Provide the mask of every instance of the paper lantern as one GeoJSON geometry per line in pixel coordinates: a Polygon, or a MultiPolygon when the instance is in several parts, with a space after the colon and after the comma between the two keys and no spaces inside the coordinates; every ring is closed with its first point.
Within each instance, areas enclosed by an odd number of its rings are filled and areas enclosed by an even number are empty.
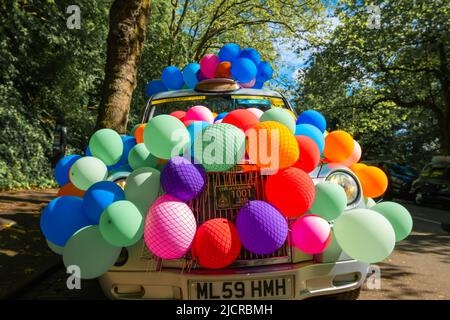
{"type": "Polygon", "coordinates": [[[144,131],[144,143],[149,152],[155,156],[162,159],[169,159],[175,155],[181,154],[185,147],[190,144],[189,134],[182,122],[178,119],[169,115],[158,115],[150,120],[147,124],[144,131]]]}
{"type": "Polygon", "coordinates": [[[57,164],[54,171],[55,179],[60,186],[64,186],[69,183],[69,172],[71,167],[75,162],[76,161],[82,157],[79,155],[69,155],[60,159],[57,164]]]}
{"type": "Polygon", "coordinates": [[[144,130],[147,124],[140,124],[135,131],[134,135],[137,144],[145,142],[144,141],[143,137],[144,133],[144,130]]]}
{"type": "Polygon", "coordinates": [[[228,43],[221,48],[219,52],[219,60],[223,62],[223,61],[227,61],[232,62],[239,57],[240,53],[241,53],[241,49],[239,45],[232,43],[228,43]]]}
{"type": "Polygon", "coordinates": [[[295,136],[300,136],[298,135],[306,136],[314,140],[316,143],[321,153],[323,152],[325,145],[325,140],[323,135],[321,131],[316,127],[312,125],[308,124],[298,124],[297,126],[296,124],[295,136]]]}
{"type": "Polygon", "coordinates": [[[203,75],[207,78],[214,78],[215,76],[215,72],[220,62],[219,58],[216,55],[212,54],[206,54],[200,61],[200,69],[203,75]]]}
{"type": "Polygon", "coordinates": [[[259,118],[260,122],[271,121],[275,121],[285,125],[286,126],[290,129],[293,134],[295,132],[296,126],[295,119],[292,118],[292,116],[287,109],[279,108],[273,108],[264,112],[262,116],[259,118]]]}
{"type": "Polygon", "coordinates": [[[281,247],[285,243],[288,233],[288,227],[286,219],[279,211],[267,202],[255,200],[256,201],[250,201],[241,208],[236,219],[236,225],[242,245],[251,252],[258,254],[268,254],[272,253],[281,247]]]}
{"type": "Polygon", "coordinates": [[[175,111],[169,114],[170,115],[178,119],[183,122],[184,120],[184,118],[186,114],[186,112],[181,110],[176,110],[178,111],[175,111]]]}
{"type": "Polygon", "coordinates": [[[299,149],[297,141],[291,131],[284,125],[278,122],[273,121],[259,122],[249,130],[247,132],[249,142],[248,145],[248,152],[250,160],[260,168],[263,170],[274,171],[292,166],[299,159],[299,149]]]}
{"type": "Polygon", "coordinates": [[[308,173],[312,172],[316,168],[320,161],[320,152],[318,147],[316,143],[310,138],[306,136],[295,136],[299,147],[299,157],[297,162],[292,166],[294,166],[308,173]]]}
{"type": "Polygon", "coordinates": [[[222,61],[224,62],[220,62],[217,67],[215,73],[215,77],[218,78],[231,78],[231,63],[227,61],[222,61]]]}
{"type": "Polygon", "coordinates": [[[248,129],[254,126],[258,121],[257,117],[251,112],[246,109],[238,109],[230,112],[223,118],[222,123],[227,123],[233,125],[238,128],[242,130],[244,132],[248,129]]]}
{"type": "Polygon", "coordinates": [[[315,189],[314,184],[310,176],[300,169],[292,167],[269,176],[265,185],[265,191],[267,196],[268,202],[272,204],[286,217],[293,218],[300,216],[311,208],[315,195],[315,189]]]}
{"type": "Polygon", "coordinates": [[[75,187],[81,190],[86,190],[95,183],[106,179],[108,173],[106,165],[99,159],[92,157],[86,156],[88,157],[83,157],[77,160],[72,166],[69,173],[71,181],[75,187]]]}
{"type": "Polygon", "coordinates": [[[375,211],[367,209],[354,209],[347,212],[339,217],[334,223],[333,231],[337,241],[342,250],[353,259],[368,263],[374,263],[381,262],[391,254],[394,248],[396,239],[394,229],[388,220],[382,215],[375,211]]]}
{"type": "Polygon", "coordinates": [[[133,171],[127,178],[124,190],[126,200],[133,202],[144,216],[147,212],[148,208],[151,206],[158,196],[160,188],[160,172],[156,169],[147,167],[143,167],[133,171]]]}
{"type": "Polygon", "coordinates": [[[149,210],[146,218],[144,230],[144,240],[149,250],[158,257],[165,259],[177,259],[183,257],[190,248],[196,232],[196,220],[190,208],[183,202],[169,195],[164,195],[158,198],[149,210]]]}
{"type": "Polygon", "coordinates": [[[367,197],[375,198],[379,197],[383,195],[387,189],[388,185],[388,179],[385,173],[380,169],[376,167],[372,166],[363,166],[356,170],[355,174],[356,174],[360,182],[364,196],[367,197]]]}
{"type": "Polygon", "coordinates": [[[325,139],[325,146],[323,152],[324,156],[330,160],[334,162],[340,162],[345,160],[351,156],[353,152],[354,148],[354,141],[351,135],[344,131],[340,130],[330,132],[325,139]]]}
{"type": "Polygon", "coordinates": [[[307,110],[302,112],[299,116],[297,120],[297,124],[309,124],[317,127],[323,134],[327,125],[325,117],[319,112],[314,110],[307,110]]]}
{"type": "Polygon", "coordinates": [[[396,238],[396,241],[400,241],[404,239],[411,233],[413,225],[413,221],[411,216],[407,209],[403,206],[397,203],[388,201],[386,202],[382,202],[371,207],[371,209],[379,213],[385,217],[391,224],[394,230],[396,238]]]}
{"type": "Polygon", "coordinates": [[[59,189],[57,193],[57,197],[66,196],[70,196],[83,197],[85,193],[85,191],[77,188],[70,182],[69,182],[59,189]]]}
{"type": "Polygon", "coordinates": [[[322,182],[315,185],[315,198],[312,206],[309,211],[329,221],[334,220],[340,216],[344,211],[347,205],[347,198],[345,190],[339,185],[335,183],[329,182],[322,182]]]}
{"type": "Polygon", "coordinates": [[[212,124],[214,121],[214,117],[212,113],[208,108],[204,106],[199,105],[197,106],[190,107],[185,116],[184,121],[188,121],[192,120],[197,121],[203,121],[212,124]]]}
{"type": "Polygon", "coordinates": [[[83,210],[86,216],[95,224],[99,224],[100,217],[104,210],[115,201],[125,200],[125,196],[124,192],[120,186],[113,182],[109,181],[102,181],[94,184],[86,191],[85,196],[83,200],[83,210]]]}
{"type": "Polygon", "coordinates": [[[225,219],[219,218],[216,219],[208,220],[199,227],[192,246],[192,254],[193,256],[201,266],[208,268],[215,269],[223,268],[229,265],[236,259],[240,252],[241,248],[241,244],[237,230],[233,223],[225,219]]]}
{"type": "Polygon", "coordinates": [[[243,132],[233,125],[225,123],[218,123],[210,126],[204,129],[201,135],[197,136],[194,142],[194,155],[196,163],[202,164],[206,171],[211,172],[221,172],[229,170],[245,157],[245,136],[243,132]]]}
{"type": "Polygon", "coordinates": [[[249,109],[245,109],[251,112],[256,116],[258,120],[260,119],[264,112],[261,110],[257,108],[247,108],[249,109]]]}
{"type": "Polygon", "coordinates": [[[135,170],[142,167],[152,167],[152,168],[156,167],[157,163],[158,163],[159,159],[150,153],[146,147],[144,143],[139,143],[132,148],[128,156],[128,162],[130,167],[134,170],[135,170]]]}
{"type": "Polygon", "coordinates": [[[175,197],[183,201],[188,201],[193,199],[198,196],[200,192],[202,192],[206,184],[207,180],[206,172],[204,170],[200,165],[195,165],[183,157],[177,156],[168,161],[161,173],[161,186],[166,193],[175,197]]]}
{"type": "Polygon", "coordinates": [[[176,67],[174,66],[168,66],[163,69],[161,79],[165,86],[170,90],[178,90],[182,89],[184,83],[183,76],[182,72],[176,67]]]}
{"type": "Polygon", "coordinates": [[[328,222],[322,218],[316,215],[305,215],[296,220],[292,226],[292,240],[295,246],[299,248],[302,251],[308,254],[318,254],[324,252],[331,240],[331,228],[328,222]]]}

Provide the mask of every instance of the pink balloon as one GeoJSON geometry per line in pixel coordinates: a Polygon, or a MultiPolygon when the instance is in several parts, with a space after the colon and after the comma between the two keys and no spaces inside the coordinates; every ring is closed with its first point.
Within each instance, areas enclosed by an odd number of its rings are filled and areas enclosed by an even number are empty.
{"type": "Polygon", "coordinates": [[[144,229],[144,240],[149,250],[155,255],[164,259],[177,259],[183,257],[190,248],[197,229],[196,220],[189,206],[176,198],[169,195],[163,195],[155,201],[148,211],[144,229]]]}
{"type": "Polygon", "coordinates": [[[248,108],[247,110],[253,113],[258,119],[258,121],[264,112],[262,110],[255,108],[248,108]]]}
{"type": "Polygon", "coordinates": [[[351,156],[345,160],[339,163],[336,164],[341,165],[348,167],[348,168],[352,166],[360,160],[362,152],[361,147],[357,141],[355,139],[354,142],[354,148],[353,152],[351,156]]]}
{"type": "Polygon", "coordinates": [[[255,85],[256,81],[256,78],[254,78],[254,79],[246,83],[240,83],[240,86],[243,88],[251,88],[255,85]]]}
{"type": "Polygon", "coordinates": [[[207,107],[199,105],[198,106],[194,106],[189,109],[186,114],[184,118],[184,122],[191,121],[189,120],[199,121],[203,121],[207,122],[211,124],[214,122],[214,116],[210,110],[207,107]]]}
{"type": "Polygon", "coordinates": [[[206,54],[200,61],[200,69],[203,75],[207,78],[215,78],[215,71],[220,62],[219,58],[216,55],[212,54],[206,54]]]}
{"type": "Polygon", "coordinates": [[[329,244],[331,239],[331,228],[328,222],[324,219],[316,215],[305,215],[296,220],[292,227],[292,240],[295,246],[296,246],[302,251],[308,254],[318,254],[323,252],[329,244]]]}

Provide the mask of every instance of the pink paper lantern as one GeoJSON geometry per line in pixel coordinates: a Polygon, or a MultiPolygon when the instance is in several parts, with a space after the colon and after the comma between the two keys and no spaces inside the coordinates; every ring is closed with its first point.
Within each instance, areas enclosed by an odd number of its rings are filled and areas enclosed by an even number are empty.
{"type": "Polygon", "coordinates": [[[331,239],[331,228],[328,222],[324,219],[316,215],[305,215],[296,220],[292,227],[292,231],[291,234],[294,245],[307,254],[318,254],[323,252],[329,244],[331,239]]]}
{"type": "Polygon", "coordinates": [[[183,257],[190,248],[197,229],[195,217],[188,205],[174,197],[167,195],[163,195],[155,201],[148,211],[144,229],[144,240],[149,250],[155,255],[164,259],[177,259],[183,257]]]}
{"type": "Polygon", "coordinates": [[[258,121],[264,112],[261,110],[257,108],[248,108],[247,110],[253,113],[258,119],[258,121]]]}
{"type": "Polygon", "coordinates": [[[207,107],[199,105],[198,106],[194,106],[189,109],[186,114],[184,118],[185,125],[188,121],[204,121],[211,124],[214,122],[214,115],[207,107]]]}
{"type": "Polygon", "coordinates": [[[206,54],[200,61],[200,69],[203,75],[207,78],[215,78],[215,72],[220,62],[219,58],[216,55],[212,54],[206,54]]]}
{"type": "Polygon", "coordinates": [[[357,141],[355,139],[354,142],[354,148],[353,152],[351,156],[345,160],[337,164],[345,166],[349,168],[355,164],[360,160],[362,152],[361,147],[357,141]]]}

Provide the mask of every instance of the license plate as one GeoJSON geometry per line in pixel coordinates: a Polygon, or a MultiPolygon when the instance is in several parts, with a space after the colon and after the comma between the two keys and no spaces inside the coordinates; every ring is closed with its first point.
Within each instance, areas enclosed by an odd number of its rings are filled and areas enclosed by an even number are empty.
{"type": "Polygon", "coordinates": [[[236,281],[192,281],[190,284],[190,289],[191,299],[196,300],[223,299],[286,299],[292,297],[293,287],[293,276],[283,277],[236,281]]]}
{"type": "Polygon", "coordinates": [[[243,206],[247,201],[256,199],[256,194],[254,185],[230,185],[228,186],[216,186],[215,191],[215,205],[217,210],[225,210],[235,208],[239,208],[243,206]]]}

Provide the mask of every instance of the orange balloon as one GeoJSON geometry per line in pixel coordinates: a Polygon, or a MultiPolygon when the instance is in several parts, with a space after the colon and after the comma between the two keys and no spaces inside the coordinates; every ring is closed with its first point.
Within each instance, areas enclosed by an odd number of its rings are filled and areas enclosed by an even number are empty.
{"type": "Polygon", "coordinates": [[[362,168],[368,166],[365,164],[361,163],[357,163],[350,167],[350,169],[356,174],[357,171],[362,168]]]}
{"type": "Polygon", "coordinates": [[[134,135],[137,143],[143,143],[144,141],[143,139],[143,135],[146,124],[140,124],[136,130],[134,135]]]}
{"type": "Polygon", "coordinates": [[[215,73],[216,78],[231,78],[231,63],[227,61],[222,61],[217,67],[215,73]]]}
{"type": "Polygon", "coordinates": [[[281,169],[287,168],[296,163],[299,157],[299,149],[297,141],[295,137],[288,127],[278,122],[272,121],[267,121],[265,122],[258,123],[246,131],[249,140],[248,147],[248,152],[251,162],[255,164],[261,169],[273,170],[275,171],[281,169]],[[271,149],[273,145],[274,150],[271,149]]]}
{"type": "Polygon", "coordinates": [[[362,190],[363,188],[363,193],[365,197],[375,198],[380,196],[384,194],[388,186],[388,179],[385,173],[380,169],[374,166],[362,166],[355,172],[361,184],[362,190]]]}
{"type": "Polygon", "coordinates": [[[325,145],[323,153],[326,158],[334,162],[341,162],[347,159],[352,155],[354,148],[354,141],[351,135],[344,131],[340,130],[336,130],[329,133],[325,138],[325,145]]]}
{"type": "Polygon", "coordinates": [[[81,190],[77,188],[70,182],[60,188],[57,193],[57,197],[64,196],[74,196],[83,197],[85,192],[86,191],[81,190]]]}

